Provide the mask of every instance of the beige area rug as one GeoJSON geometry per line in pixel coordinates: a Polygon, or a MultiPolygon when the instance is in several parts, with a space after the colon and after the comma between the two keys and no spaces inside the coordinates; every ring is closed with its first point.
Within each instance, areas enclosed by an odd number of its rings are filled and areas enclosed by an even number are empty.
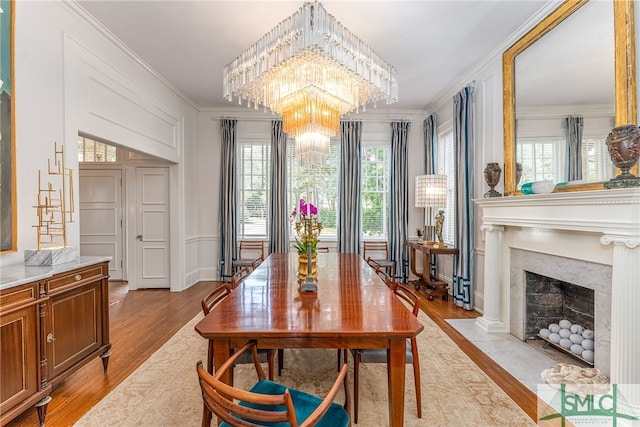
{"type": "MultiPolygon", "coordinates": [[[[413,375],[411,367],[407,365],[405,403],[405,426],[535,426],[534,422],[483,372],[421,311],[420,319],[426,327],[418,338],[422,378],[423,419],[417,419],[413,375]]],[[[206,341],[194,331],[194,325],[202,318],[200,314],[186,325],[149,359],[83,417],[75,426],[166,426],[195,427],[201,424],[202,404],[195,367],[197,359],[206,360],[206,341]]],[[[285,350],[285,370],[276,381],[323,396],[336,378],[336,350],[285,350]]],[[[359,422],[360,427],[388,425],[386,366],[382,364],[362,364],[361,369],[361,388],[359,422]]],[[[255,380],[255,371],[248,365],[239,365],[235,371],[235,386],[248,388],[255,380]]],[[[343,395],[336,400],[343,404],[343,395]]],[[[353,382],[350,378],[350,387],[352,392],[353,382]]]]}

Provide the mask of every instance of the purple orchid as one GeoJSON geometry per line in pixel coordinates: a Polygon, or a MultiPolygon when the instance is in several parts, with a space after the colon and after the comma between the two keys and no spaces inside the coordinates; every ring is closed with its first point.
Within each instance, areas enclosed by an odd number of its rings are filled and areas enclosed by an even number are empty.
{"type": "MultiPolygon", "coordinates": [[[[316,206],[311,203],[307,204],[304,199],[299,199],[299,206],[301,217],[305,217],[318,214],[318,210],[316,206]]],[[[290,219],[294,220],[298,214],[297,207],[294,207],[290,214],[290,219]]]]}

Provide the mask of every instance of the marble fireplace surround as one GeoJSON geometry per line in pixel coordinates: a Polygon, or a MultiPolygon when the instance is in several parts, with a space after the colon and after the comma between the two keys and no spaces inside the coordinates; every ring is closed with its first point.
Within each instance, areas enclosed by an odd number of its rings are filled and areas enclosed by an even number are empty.
{"type": "MultiPolygon", "coordinates": [[[[585,278],[583,283],[576,283],[576,277],[566,281],[593,288],[600,295],[596,305],[598,323],[603,318],[605,329],[609,318],[610,340],[609,349],[596,349],[596,365],[608,373],[612,382],[620,384],[640,384],[640,364],[636,362],[640,350],[640,334],[636,331],[640,320],[640,188],[569,192],[473,200],[477,207],[485,242],[483,315],[475,323],[486,332],[510,332],[517,336],[522,327],[518,311],[523,312],[521,305],[524,297],[518,295],[522,286],[518,282],[524,274],[520,270],[530,270],[540,264],[541,271],[534,272],[553,277],[554,272],[596,268],[597,264],[610,268],[610,274],[605,272],[601,283],[591,282],[591,278],[585,278]],[[573,264],[566,269],[560,265],[569,260],[573,264]]],[[[631,397],[630,403],[640,406],[640,395],[631,397]]],[[[606,337],[596,331],[596,340],[606,337]]]]}
{"type": "Polygon", "coordinates": [[[526,272],[534,273],[590,289],[594,291],[594,307],[595,357],[594,366],[608,376],[610,364],[611,306],[611,266],[607,265],[542,253],[512,248],[510,252],[510,317],[509,322],[511,334],[522,340],[527,339],[525,330],[526,324],[526,272]]]}

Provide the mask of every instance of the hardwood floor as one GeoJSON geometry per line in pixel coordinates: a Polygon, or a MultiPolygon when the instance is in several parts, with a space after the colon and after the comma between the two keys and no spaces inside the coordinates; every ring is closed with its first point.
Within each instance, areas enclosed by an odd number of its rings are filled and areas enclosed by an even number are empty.
{"type": "MultiPolygon", "coordinates": [[[[71,426],[130,374],[201,310],[200,301],[219,283],[215,282],[201,282],[180,293],[172,293],[166,290],[147,290],[129,291],[126,282],[110,282],[110,340],[113,346],[107,375],[102,373],[102,365],[99,358],[91,362],[69,377],[54,390],[48,407],[46,421],[47,427],[71,426]]],[[[477,317],[478,313],[464,310],[454,306],[451,301],[434,300],[429,302],[422,292],[422,309],[448,336],[534,420],[536,416],[536,398],[533,393],[473,345],[447,323],[444,319],[477,317]]],[[[35,409],[31,409],[10,423],[7,427],[38,426],[38,419],[35,409]]]]}

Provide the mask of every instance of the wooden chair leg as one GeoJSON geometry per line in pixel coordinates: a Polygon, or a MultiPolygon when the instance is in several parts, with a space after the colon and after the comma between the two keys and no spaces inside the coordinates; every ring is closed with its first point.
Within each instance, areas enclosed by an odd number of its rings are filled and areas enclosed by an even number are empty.
{"type": "Polygon", "coordinates": [[[204,406],[202,422],[202,427],[210,427],[211,425],[212,418],[212,414],[206,406],[205,404],[204,406]]]}
{"type": "Polygon", "coordinates": [[[355,351],[353,355],[354,355],[354,423],[356,424],[358,423],[359,401],[359,370],[361,358],[361,354],[359,351],[355,351]]]}
{"type": "Polygon", "coordinates": [[[417,346],[417,342],[414,337],[411,341],[413,361],[414,380],[415,386],[416,398],[417,410],[417,414],[418,418],[422,418],[421,386],[420,369],[417,346]]]}
{"type": "Polygon", "coordinates": [[[272,350],[268,350],[267,353],[268,373],[268,379],[271,381],[275,380],[274,379],[274,351],[272,350]]]}
{"type": "Polygon", "coordinates": [[[213,341],[209,339],[208,344],[207,367],[207,369],[209,373],[213,374],[214,367],[213,360],[213,341]]]}
{"type": "MultiPolygon", "coordinates": [[[[341,368],[342,349],[338,349],[337,352],[337,371],[339,372],[341,368]]],[[[346,355],[345,356],[346,358],[346,355]]]]}
{"type": "Polygon", "coordinates": [[[281,376],[283,367],[284,365],[284,350],[282,349],[278,349],[278,376],[281,376]]]}

